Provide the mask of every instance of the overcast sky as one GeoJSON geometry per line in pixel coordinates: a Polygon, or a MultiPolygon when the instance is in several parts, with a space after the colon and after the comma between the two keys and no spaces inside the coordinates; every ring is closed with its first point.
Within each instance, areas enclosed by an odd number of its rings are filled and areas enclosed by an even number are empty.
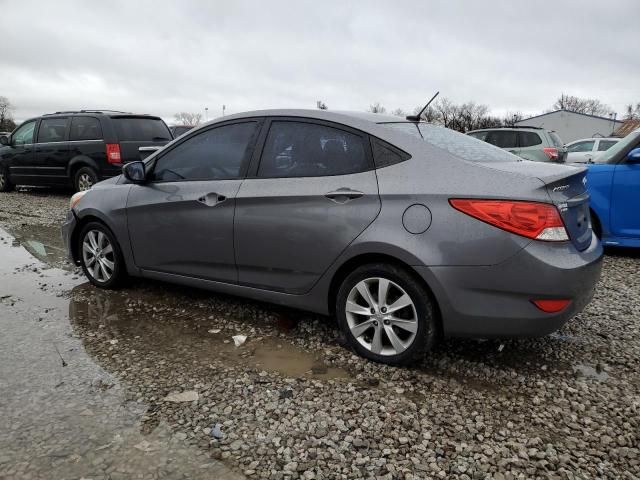
{"type": "Polygon", "coordinates": [[[156,114],[170,120],[176,111],[201,112],[208,106],[210,118],[219,116],[224,103],[228,113],[264,108],[312,108],[321,99],[332,109],[366,110],[371,103],[379,102],[389,110],[400,108],[407,111],[426,101],[436,90],[457,103],[469,100],[488,105],[496,115],[512,110],[535,114],[549,108],[561,93],[598,98],[622,115],[626,104],[640,102],[640,0],[526,1],[333,1],[329,0],[265,1],[56,1],[0,0],[0,95],[7,96],[15,106],[14,117],[18,120],[50,111],[85,108],[103,108],[156,114]]]}

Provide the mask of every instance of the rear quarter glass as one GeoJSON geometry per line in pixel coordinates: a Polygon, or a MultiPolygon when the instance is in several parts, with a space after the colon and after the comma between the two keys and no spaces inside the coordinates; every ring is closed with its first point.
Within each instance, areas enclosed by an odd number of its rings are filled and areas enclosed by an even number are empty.
{"type": "Polygon", "coordinates": [[[547,133],[551,141],[551,146],[557,147],[558,148],[562,148],[564,145],[562,141],[558,135],[555,132],[549,131],[547,133]]]}
{"type": "Polygon", "coordinates": [[[119,141],[168,141],[173,138],[166,124],[160,118],[130,117],[115,117],[112,118],[119,141]]]}

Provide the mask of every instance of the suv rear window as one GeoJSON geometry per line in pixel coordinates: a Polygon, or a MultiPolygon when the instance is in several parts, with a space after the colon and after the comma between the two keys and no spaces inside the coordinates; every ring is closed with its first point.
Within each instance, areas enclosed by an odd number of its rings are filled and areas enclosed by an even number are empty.
{"type": "Polygon", "coordinates": [[[419,138],[464,160],[476,162],[509,162],[520,161],[520,158],[488,143],[480,141],[469,136],[447,128],[425,123],[402,122],[380,123],[381,126],[401,131],[419,138]]]}
{"type": "Polygon", "coordinates": [[[157,118],[127,117],[113,117],[116,131],[119,141],[167,141],[173,138],[167,126],[161,119],[157,118]]]}

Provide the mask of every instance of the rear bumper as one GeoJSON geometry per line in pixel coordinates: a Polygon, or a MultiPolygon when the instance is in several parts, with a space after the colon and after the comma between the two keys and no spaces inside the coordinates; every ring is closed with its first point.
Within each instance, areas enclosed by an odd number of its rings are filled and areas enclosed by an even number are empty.
{"type": "Polygon", "coordinates": [[[558,329],[587,305],[592,297],[601,272],[603,249],[594,235],[592,242],[587,250],[579,252],[569,243],[556,244],[547,242],[533,242],[508,260],[494,266],[468,266],[416,267],[417,271],[431,287],[439,305],[442,317],[444,334],[449,336],[496,337],[521,337],[546,335],[558,329]],[[570,305],[560,313],[544,313],[531,303],[531,299],[571,299],[570,305]]]}
{"type": "Polygon", "coordinates": [[[77,219],[73,211],[69,209],[69,211],[61,229],[63,243],[69,259],[74,265],[78,263],[76,258],[74,258],[73,251],[73,236],[77,223],[77,219]]]}

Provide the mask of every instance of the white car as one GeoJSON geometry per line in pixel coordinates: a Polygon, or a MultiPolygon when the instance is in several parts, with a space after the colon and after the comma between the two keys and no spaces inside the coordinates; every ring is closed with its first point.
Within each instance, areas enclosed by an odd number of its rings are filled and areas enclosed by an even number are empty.
{"type": "Polygon", "coordinates": [[[590,138],[577,140],[567,144],[566,147],[568,152],[566,162],[569,163],[587,163],[595,161],[595,158],[602,152],[607,150],[618,142],[621,138],[590,138]]]}

